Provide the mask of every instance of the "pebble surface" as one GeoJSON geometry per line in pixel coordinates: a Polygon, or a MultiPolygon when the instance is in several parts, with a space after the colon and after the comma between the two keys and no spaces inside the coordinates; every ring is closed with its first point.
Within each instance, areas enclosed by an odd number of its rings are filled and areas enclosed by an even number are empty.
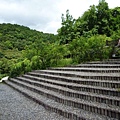
{"type": "Polygon", "coordinates": [[[47,111],[40,105],[25,97],[21,94],[8,86],[6,84],[2,83],[0,85],[0,120],[68,120],[68,119],[61,116],[55,113],[47,111]]]}

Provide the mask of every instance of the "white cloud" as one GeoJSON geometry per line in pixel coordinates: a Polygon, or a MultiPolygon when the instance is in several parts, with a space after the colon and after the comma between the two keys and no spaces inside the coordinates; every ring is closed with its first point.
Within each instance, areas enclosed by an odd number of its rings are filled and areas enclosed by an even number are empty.
{"type": "MultiPolygon", "coordinates": [[[[2,22],[9,23],[14,23],[27,26],[33,29],[34,29],[45,32],[52,33],[57,33],[57,29],[60,28],[61,24],[61,17],[62,13],[65,14],[67,9],[69,9],[70,14],[75,18],[77,18],[83,14],[88,8],[89,10],[89,6],[94,4],[97,5],[99,1],[100,0],[0,0],[0,23],[4,23],[2,22]]],[[[120,2],[119,0],[115,0],[115,2],[112,0],[106,0],[110,7],[111,8],[118,6],[120,6],[120,2]]]]}
{"type": "Polygon", "coordinates": [[[74,18],[78,18],[80,15],[84,13],[84,10],[85,12],[88,8],[89,10],[89,6],[94,4],[98,4],[98,0],[81,0],[83,1],[77,0],[64,0],[61,2],[61,6],[60,4],[59,9],[63,12],[65,12],[67,8],[68,10],[69,8],[70,13],[72,14],[74,18]]]}

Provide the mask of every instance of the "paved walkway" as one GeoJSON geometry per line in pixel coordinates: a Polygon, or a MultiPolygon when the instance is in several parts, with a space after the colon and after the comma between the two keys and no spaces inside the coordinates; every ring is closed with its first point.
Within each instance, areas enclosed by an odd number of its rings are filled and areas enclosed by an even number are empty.
{"type": "Polygon", "coordinates": [[[11,88],[5,84],[4,83],[0,83],[0,120],[69,120],[63,117],[58,115],[59,114],[48,112],[50,111],[47,111],[40,105],[25,97],[20,93],[11,88]]]}

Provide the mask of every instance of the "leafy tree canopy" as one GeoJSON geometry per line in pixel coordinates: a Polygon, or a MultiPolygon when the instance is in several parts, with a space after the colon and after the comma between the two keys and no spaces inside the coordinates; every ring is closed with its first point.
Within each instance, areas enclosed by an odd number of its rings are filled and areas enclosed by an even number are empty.
{"type": "Polygon", "coordinates": [[[86,10],[82,16],[75,20],[69,13],[69,10],[66,11],[66,16],[62,14],[62,26],[59,30],[58,28],[58,35],[60,39],[60,43],[65,44],[70,42],[74,39],[81,36],[88,37],[88,38],[94,35],[98,35],[97,34],[101,35],[105,35],[109,37],[113,35],[114,31],[116,31],[120,30],[120,7],[115,7],[117,8],[110,9],[107,2],[104,0],[100,0],[98,5],[91,5],[90,7],[87,11],[86,10]]]}
{"type": "MultiPolygon", "coordinates": [[[[112,47],[106,47],[106,40],[112,40],[120,38],[120,7],[116,7],[112,9],[109,8],[108,3],[104,0],[100,0],[98,5],[91,5],[89,9],[81,16],[77,19],[75,19],[69,14],[69,10],[66,11],[66,15],[62,14],[61,28],[58,29],[58,35],[40,32],[35,30],[31,30],[31,29],[27,27],[14,24],[0,24],[0,78],[9,74],[11,77],[15,77],[21,74],[23,74],[29,71],[37,69],[45,69],[51,67],[65,66],[73,64],[76,64],[88,61],[108,59],[111,55],[113,51],[112,47]]],[[[117,53],[118,57],[120,54],[120,50],[117,53]]]]}

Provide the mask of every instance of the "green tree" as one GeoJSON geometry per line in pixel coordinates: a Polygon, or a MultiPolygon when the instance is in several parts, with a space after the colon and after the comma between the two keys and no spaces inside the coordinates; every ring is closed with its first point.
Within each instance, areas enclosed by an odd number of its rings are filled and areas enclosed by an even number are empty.
{"type": "Polygon", "coordinates": [[[74,37],[74,25],[75,19],[73,19],[72,15],[69,14],[69,10],[66,11],[66,15],[65,18],[63,13],[61,19],[62,17],[62,24],[61,22],[62,26],[59,30],[58,28],[58,34],[60,41],[61,44],[66,44],[70,42],[74,37]]]}
{"type": "Polygon", "coordinates": [[[97,18],[98,32],[100,34],[107,34],[105,35],[110,36],[109,20],[110,18],[109,7],[107,2],[104,1],[106,0],[100,0],[98,5],[96,6],[97,10],[97,18]]]}

